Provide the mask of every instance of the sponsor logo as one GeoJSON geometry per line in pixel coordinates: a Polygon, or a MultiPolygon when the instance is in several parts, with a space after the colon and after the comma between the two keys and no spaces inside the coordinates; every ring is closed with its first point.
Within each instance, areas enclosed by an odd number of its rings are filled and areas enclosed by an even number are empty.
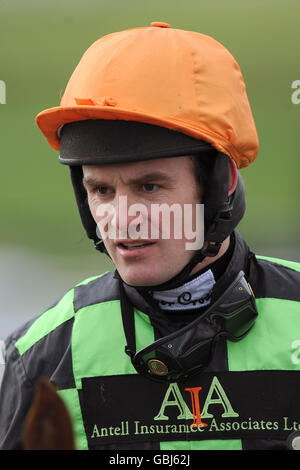
{"type": "MultiPolygon", "coordinates": [[[[100,429],[96,423],[92,429],[91,438],[96,438],[120,435],[121,436],[128,436],[132,430],[135,435],[141,434],[170,433],[193,432],[208,427],[208,424],[202,420],[208,418],[214,418],[212,407],[218,405],[223,411],[221,415],[222,418],[235,418],[239,417],[239,413],[234,410],[227,395],[218,378],[214,375],[204,402],[202,413],[200,409],[199,392],[204,389],[200,386],[187,388],[183,389],[189,393],[192,412],[184,398],[177,383],[171,383],[168,387],[158,412],[153,418],[153,422],[165,421],[169,421],[169,417],[170,409],[176,409],[177,417],[177,421],[183,421],[191,420],[192,424],[168,424],[164,425],[160,424],[144,425],[140,420],[135,420],[133,424],[133,429],[130,430],[130,422],[127,420],[121,422],[119,426],[101,427],[100,429]]],[[[217,427],[217,423],[212,421],[210,427],[217,427]]]]}
{"type": "Polygon", "coordinates": [[[233,417],[237,417],[240,415],[233,410],[232,406],[218,378],[215,376],[212,381],[207,395],[205,401],[201,415],[199,399],[199,393],[202,387],[196,387],[186,388],[183,390],[190,392],[193,413],[191,414],[190,410],[184,400],[177,383],[171,383],[168,388],[161,406],[159,413],[154,417],[154,421],[161,420],[170,420],[166,413],[166,407],[173,406],[177,407],[179,411],[177,418],[177,420],[184,419],[184,420],[193,419],[193,423],[189,425],[191,428],[206,427],[209,425],[201,420],[204,418],[214,418],[213,414],[209,412],[209,406],[219,404],[223,409],[222,418],[233,417]],[[169,399],[172,395],[173,399],[169,399]]]}
{"type": "Polygon", "coordinates": [[[87,433],[89,442],[92,448],[96,448],[100,444],[116,442],[185,440],[220,439],[238,439],[245,438],[285,440],[292,432],[300,431],[300,423],[297,402],[298,391],[296,385],[300,379],[296,371],[247,371],[221,373],[217,375],[210,373],[202,373],[200,380],[191,379],[188,384],[173,382],[163,387],[159,384],[145,380],[138,376],[119,378],[120,383],[112,378],[84,378],[84,393],[86,397],[88,426],[87,433]],[[282,382],[288,385],[286,400],[282,401],[282,395],[278,391],[282,382]],[[99,384],[104,385],[105,397],[99,396],[99,384]],[[128,391],[124,396],[117,393],[120,388],[128,391]],[[94,397],[98,401],[98,405],[89,401],[94,397]],[[128,392],[131,398],[128,404],[128,392]],[[278,390],[275,394],[271,390],[278,390]]]}

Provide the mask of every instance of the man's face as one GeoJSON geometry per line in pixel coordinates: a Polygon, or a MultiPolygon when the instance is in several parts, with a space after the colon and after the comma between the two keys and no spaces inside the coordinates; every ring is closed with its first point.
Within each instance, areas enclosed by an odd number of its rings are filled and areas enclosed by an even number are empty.
{"type": "Polygon", "coordinates": [[[134,286],[153,286],[163,283],[175,276],[190,260],[195,250],[186,249],[186,243],[191,241],[190,235],[186,235],[183,225],[183,216],[186,204],[193,208],[191,215],[192,226],[191,230],[195,231],[196,212],[196,205],[201,199],[200,189],[195,179],[192,157],[174,157],[157,159],[139,162],[96,166],[83,166],[83,183],[87,191],[89,206],[93,217],[100,229],[105,246],[120,275],[125,282],[134,286]],[[175,211],[169,211],[172,206],[175,211]],[[161,211],[157,212],[159,206],[161,211]]]}

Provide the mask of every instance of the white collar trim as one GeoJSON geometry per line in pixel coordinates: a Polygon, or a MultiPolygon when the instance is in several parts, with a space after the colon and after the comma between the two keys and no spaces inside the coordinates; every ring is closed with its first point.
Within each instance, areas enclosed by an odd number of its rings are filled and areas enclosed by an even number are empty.
{"type": "Polygon", "coordinates": [[[216,282],[212,272],[210,269],[192,280],[177,288],[163,291],[153,291],[152,295],[159,303],[160,308],[164,310],[186,310],[197,309],[200,307],[204,307],[210,304],[211,300],[211,292],[216,282]]]}

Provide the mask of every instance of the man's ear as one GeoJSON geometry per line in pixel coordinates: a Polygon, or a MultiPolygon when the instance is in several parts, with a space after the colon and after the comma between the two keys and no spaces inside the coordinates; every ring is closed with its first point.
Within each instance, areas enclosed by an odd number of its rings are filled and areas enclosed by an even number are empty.
{"type": "Polygon", "coordinates": [[[231,158],[229,158],[229,165],[230,169],[229,180],[229,187],[228,196],[230,196],[235,190],[237,185],[238,179],[238,170],[235,161],[231,158]]]}

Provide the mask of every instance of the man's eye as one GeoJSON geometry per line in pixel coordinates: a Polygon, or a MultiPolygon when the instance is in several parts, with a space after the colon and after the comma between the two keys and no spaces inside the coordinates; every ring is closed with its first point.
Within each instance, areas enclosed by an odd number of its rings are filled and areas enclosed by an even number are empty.
{"type": "Polygon", "coordinates": [[[107,194],[108,190],[108,188],[104,186],[99,186],[101,187],[97,187],[97,192],[102,195],[103,195],[107,194]]]}
{"type": "Polygon", "coordinates": [[[155,191],[158,187],[158,185],[153,183],[146,183],[144,184],[143,185],[143,189],[147,192],[151,192],[155,191]]]}

